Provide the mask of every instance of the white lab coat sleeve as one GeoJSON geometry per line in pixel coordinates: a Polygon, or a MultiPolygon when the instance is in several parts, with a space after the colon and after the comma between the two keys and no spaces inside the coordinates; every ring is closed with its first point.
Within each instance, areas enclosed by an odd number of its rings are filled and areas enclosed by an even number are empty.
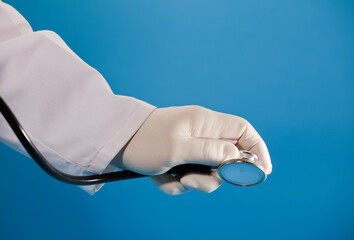
{"type": "MultiPolygon", "coordinates": [[[[33,32],[26,20],[12,7],[0,1],[0,95],[6,101],[43,155],[58,169],[70,174],[77,175],[99,174],[113,169],[110,162],[136,132],[155,107],[135,98],[113,94],[105,79],[94,69],[88,65],[72,52],[62,39],[55,32],[45,31],[33,32]]],[[[0,114],[0,141],[22,153],[27,154],[8,125],[4,118],[0,114]]],[[[88,192],[94,194],[102,185],[82,187],[88,192]]]]}

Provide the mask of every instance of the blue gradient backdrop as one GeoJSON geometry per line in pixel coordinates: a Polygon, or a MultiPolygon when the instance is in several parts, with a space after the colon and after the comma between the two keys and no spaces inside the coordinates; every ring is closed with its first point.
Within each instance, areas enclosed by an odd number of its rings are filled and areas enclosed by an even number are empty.
{"type": "Polygon", "coordinates": [[[353,170],[354,166],[354,72],[353,68],[354,52],[354,1],[281,1],[227,0],[223,1],[195,0],[168,1],[164,0],[119,0],[95,1],[89,0],[41,1],[12,0],[8,1],[23,14],[36,30],[50,29],[58,33],[79,56],[102,73],[116,94],[133,96],[160,107],[197,104],[219,111],[241,116],[249,120],[264,138],[269,148],[274,166],[273,172],[264,184],[250,188],[239,188],[224,184],[213,194],[191,193],[178,196],[164,195],[146,179],[142,179],[108,184],[93,197],[75,187],[58,182],[48,177],[33,161],[0,144],[1,169],[0,182],[0,239],[167,239],[171,240],[190,239],[354,239],[354,204],[353,170]]]}

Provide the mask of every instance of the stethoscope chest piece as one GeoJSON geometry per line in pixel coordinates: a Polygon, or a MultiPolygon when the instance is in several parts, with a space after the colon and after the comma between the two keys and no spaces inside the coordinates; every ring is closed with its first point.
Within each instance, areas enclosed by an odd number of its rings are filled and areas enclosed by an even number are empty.
{"type": "Polygon", "coordinates": [[[253,186],[262,182],[266,180],[266,175],[264,171],[261,167],[256,165],[258,158],[256,155],[251,152],[247,151],[240,151],[240,155],[239,159],[233,159],[224,161],[219,167],[218,172],[219,176],[225,181],[234,185],[246,187],[249,186],[253,186]]]}

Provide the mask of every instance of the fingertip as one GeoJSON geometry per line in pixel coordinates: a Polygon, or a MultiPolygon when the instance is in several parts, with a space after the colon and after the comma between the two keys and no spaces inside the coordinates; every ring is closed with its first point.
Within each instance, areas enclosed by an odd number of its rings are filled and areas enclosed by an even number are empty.
{"type": "Polygon", "coordinates": [[[152,176],[150,176],[150,178],[153,184],[159,189],[166,194],[171,195],[177,195],[190,191],[190,190],[184,187],[182,183],[173,176],[167,173],[164,173],[164,174],[152,176]]]}
{"type": "Polygon", "coordinates": [[[266,145],[264,141],[262,140],[261,140],[248,151],[250,151],[257,155],[258,159],[259,160],[258,165],[262,166],[263,169],[265,169],[265,172],[268,176],[272,171],[272,165],[270,156],[266,145]]]}
{"type": "Polygon", "coordinates": [[[273,169],[272,164],[268,167],[267,171],[267,175],[271,174],[272,172],[272,167],[273,169]]]}
{"type": "Polygon", "coordinates": [[[218,175],[214,173],[216,171],[214,171],[210,174],[206,174],[198,173],[194,172],[185,174],[181,179],[181,183],[183,184],[185,188],[196,191],[206,193],[210,193],[216,190],[222,183],[222,181],[218,175]]]}

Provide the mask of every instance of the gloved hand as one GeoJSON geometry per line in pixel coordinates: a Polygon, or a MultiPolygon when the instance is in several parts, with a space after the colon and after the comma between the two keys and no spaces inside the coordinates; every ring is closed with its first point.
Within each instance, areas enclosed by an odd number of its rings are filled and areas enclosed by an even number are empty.
{"type": "Polygon", "coordinates": [[[218,188],[222,182],[215,170],[209,174],[203,173],[188,173],[181,176],[175,176],[165,173],[171,168],[177,165],[191,163],[214,166],[218,166],[223,160],[239,158],[239,150],[248,150],[254,153],[258,156],[259,160],[258,164],[266,170],[266,174],[270,174],[272,167],[269,154],[266,146],[263,140],[255,130],[245,119],[232,115],[217,112],[198,106],[184,106],[180,107],[172,107],[155,109],[121,152],[117,156],[112,163],[120,168],[148,175],[152,175],[151,180],[159,189],[168,194],[174,195],[183,193],[191,190],[195,190],[203,192],[211,192],[218,188]]]}

